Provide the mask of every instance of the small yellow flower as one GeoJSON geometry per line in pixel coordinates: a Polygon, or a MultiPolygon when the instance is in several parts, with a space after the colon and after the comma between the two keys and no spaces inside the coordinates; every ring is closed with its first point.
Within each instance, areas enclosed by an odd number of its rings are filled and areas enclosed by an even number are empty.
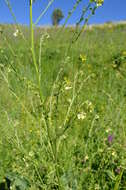
{"type": "Polygon", "coordinates": [[[98,7],[103,5],[104,1],[105,0],[90,0],[90,2],[95,2],[97,6],[98,7]]]}
{"type": "Polygon", "coordinates": [[[6,182],[5,177],[2,181],[2,182],[6,182]]]}
{"type": "Polygon", "coordinates": [[[32,133],[32,129],[30,129],[29,132],[32,133]]]}
{"type": "Polygon", "coordinates": [[[87,154],[85,157],[85,161],[87,161],[89,158],[87,154]]]}
{"type": "Polygon", "coordinates": [[[80,54],[80,57],[79,57],[83,64],[84,63],[85,63],[87,59],[86,56],[87,55],[84,55],[80,54]]]}
{"type": "Polygon", "coordinates": [[[112,156],[116,157],[116,152],[114,151],[112,151],[112,156]]]}
{"type": "Polygon", "coordinates": [[[66,77],[64,77],[65,84],[70,85],[71,83],[71,81],[66,77]]]}
{"type": "Polygon", "coordinates": [[[101,154],[104,150],[100,148],[100,149],[98,150],[101,154]]]}
{"type": "Polygon", "coordinates": [[[97,7],[102,6],[104,2],[104,0],[95,0],[97,7]]]}
{"type": "Polygon", "coordinates": [[[106,128],[106,133],[108,133],[112,130],[109,128],[107,130],[106,128]]]}

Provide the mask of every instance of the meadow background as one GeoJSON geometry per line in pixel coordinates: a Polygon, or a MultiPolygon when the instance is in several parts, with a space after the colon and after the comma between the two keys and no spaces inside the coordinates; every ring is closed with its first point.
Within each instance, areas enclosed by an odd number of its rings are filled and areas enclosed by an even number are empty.
{"type": "Polygon", "coordinates": [[[30,31],[27,26],[13,25],[0,25],[0,186],[1,190],[13,189],[20,190],[42,190],[64,189],[67,190],[113,190],[126,189],[126,116],[125,118],[126,107],[126,23],[122,23],[114,24],[110,22],[102,25],[87,26],[85,30],[77,40],[73,41],[73,36],[77,31],[75,27],[67,27],[61,30],[61,27],[37,27],[35,30],[35,49],[36,57],[39,70],[41,83],[38,88],[36,74],[30,49],[30,31]],[[17,27],[20,27],[21,31],[16,36],[17,27]],[[41,93],[38,92],[41,88],[41,93]]]}

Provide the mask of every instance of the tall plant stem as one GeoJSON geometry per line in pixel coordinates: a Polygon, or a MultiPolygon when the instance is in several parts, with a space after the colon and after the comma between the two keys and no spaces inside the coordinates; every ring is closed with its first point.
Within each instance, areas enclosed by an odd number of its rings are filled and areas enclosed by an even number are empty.
{"type": "MultiPolygon", "coordinates": [[[[30,29],[31,45],[31,50],[33,62],[35,68],[37,80],[39,92],[40,97],[41,101],[42,102],[43,102],[43,98],[41,90],[41,75],[40,75],[36,59],[35,51],[34,42],[34,30],[32,14],[32,10],[33,0],[30,0],[30,29]]],[[[60,190],[61,188],[59,176],[59,172],[57,158],[57,145],[52,142],[52,141],[49,128],[48,121],[46,119],[44,112],[44,110],[42,110],[42,113],[45,125],[47,130],[49,142],[50,142],[52,152],[55,165],[56,174],[59,187],[60,190]],[[55,149],[54,147],[55,145],[55,149]]]]}
{"type": "Polygon", "coordinates": [[[32,11],[32,4],[33,4],[32,0],[30,0],[30,30],[31,44],[31,49],[33,61],[36,73],[37,80],[39,91],[39,93],[41,101],[42,103],[43,98],[41,88],[41,79],[39,71],[37,64],[35,52],[34,41],[34,34],[33,21],[32,14],[33,16],[32,11]]]}

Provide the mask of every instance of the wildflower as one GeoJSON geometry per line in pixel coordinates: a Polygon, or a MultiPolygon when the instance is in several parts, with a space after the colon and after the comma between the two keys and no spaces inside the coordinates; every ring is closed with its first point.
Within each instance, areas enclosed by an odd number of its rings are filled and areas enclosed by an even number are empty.
{"type": "Polygon", "coordinates": [[[85,101],[86,107],[91,114],[94,110],[94,108],[92,102],[91,102],[88,100],[85,101]]]}
{"type": "Polygon", "coordinates": [[[71,84],[71,81],[66,77],[64,77],[64,80],[67,85],[71,84]]]}
{"type": "Polygon", "coordinates": [[[32,133],[32,129],[30,129],[29,132],[32,133]]]}
{"type": "Polygon", "coordinates": [[[85,164],[86,162],[87,160],[88,162],[89,158],[87,154],[82,161],[82,164],[85,164]]]}
{"type": "Polygon", "coordinates": [[[30,157],[33,157],[34,156],[34,152],[32,151],[30,151],[29,154],[30,157]]]}
{"type": "Polygon", "coordinates": [[[73,87],[70,86],[67,86],[66,85],[65,90],[69,90],[73,87]]]}
{"type": "MultiPolygon", "coordinates": [[[[93,104],[92,106],[91,104],[89,112],[92,113],[94,110],[93,104]]],[[[100,116],[96,115],[96,119],[99,119],[99,117],[100,116]]]]}
{"type": "Polygon", "coordinates": [[[95,190],[100,190],[100,188],[99,184],[95,184],[95,190]]]}
{"type": "Polygon", "coordinates": [[[95,0],[97,7],[102,6],[104,2],[104,0],[95,0]]]}
{"type": "Polygon", "coordinates": [[[84,120],[86,117],[86,113],[84,112],[82,112],[78,114],[77,117],[79,120],[84,120]]]}
{"type": "Polygon", "coordinates": [[[50,37],[50,36],[47,32],[46,34],[46,39],[49,39],[50,37]]]}
{"type": "Polygon", "coordinates": [[[100,148],[98,151],[101,153],[103,153],[104,150],[100,148]]]}
{"type": "Polygon", "coordinates": [[[95,119],[98,120],[99,119],[99,115],[97,114],[96,113],[95,119]]]}
{"type": "Polygon", "coordinates": [[[71,85],[71,81],[66,77],[64,77],[65,89],[65,90],[69,90],[73,87],[69,86],[71,85]]]}
{"type": "Polygon", "coordinates": [[[116,152],[114,150],[112,153],[112,156],[116,157],[114,156],[116,156],[116,152]]]}
{"type": "Polygon", "coordinates": [[[90,0],[90,2],[95,2],[97,6],[98,7],[103,5],[104,1],[105,0],[90,0]]]}
{"type": "Polygon", "coordinates": [[[62,138],[64,140],[68,137],[65,135],[63,135],[62,138]]]}
{"type": "Polygon", "coordinates": [[[106,128],[106,133],[110,132],[111,130],[109,127],[107,130],[106,128]]]}
{"type": "Polygon", "coordinates": [[[16,30],[13,34],[14,37],[17,37],[19,33],[19,30],[17,28],[16,30]]]}
{"type": "Polygon", "coordinates": [[[85,63],[87,59],[86,56],[87,55],[84,55],[80,54],[80,57],[79,57],[83,64],[84,63],[85,63]]]}
{"type": "Polygon", "coordinates": [[[8,67],[8,72],[9,74],[12,70],[12,69],[8,67]]]}
{"type": "Polygon", "coordinates": [[[89,158],[87,154],[85,157],[85,161],[87,161],[89,158]]]}
{"type": "Polygon", "coordinates": [[[113,140],[114,136],[113,138],[113,135],[109,135],[108,138],[108,143],[111,144],[113,140]]]}
{"type": "Polygon", "coordinates": [[[23,156],[23,161],[26,162],[26,160],[23,156]]]}
{"type": "Polygon", "coordinates": [[[41,43],[50,38],[50,35],[47,33],[45,33],[41,35],[40,41],[41,43]]]}
{"type": "Polygon", "coordinates": [[[117,65],[115,64],[112,65],[113,68],[117,68],[117,65]]]}
{"type": "Polygon", "coordinates": [[[87,106],[92,106],[92,102],[91,102],[88,100],[86,100],[85,103],[87,106]]]}

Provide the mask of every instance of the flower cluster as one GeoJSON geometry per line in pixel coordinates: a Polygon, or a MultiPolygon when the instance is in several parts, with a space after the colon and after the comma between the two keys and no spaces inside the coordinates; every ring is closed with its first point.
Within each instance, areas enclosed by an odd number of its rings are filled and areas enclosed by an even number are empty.
{"type": "Polygon", "coordinates": [[[86,110],[91,113],[94,111],[94,107],[91,101],[87,100],[83,103],[86,105],[86,110]]]}
{"type": "MultiPolygon", "coordinates": [[[[81,112],[80,109],[78,115],[77,113],[77,117],[79,120],[83,120],[87,117],[88,113],[92,113],[94,111],[94,107],[91,101],[87,100],[82,104],[83,109],[82,110],[81,112]]],[[[96,119],[95,117],[96,120],[99,119],[99,115],[96,115],[96,119]]]]}
{"type": "Polygon", "coordinates": [[[82,113],[78,113],[77,118],[80,120],[84,120],[86,117],[86,113],[84,112],[80,112],[82,113]]]}
{"type": "Polygon", "coordinates": [[[17,37],[19,34],[19,30],[17,28],[16,30],[13,34],[14,37],[17,37]]]}
{"type": "Polygon", "coordinates": [[[69,90],[72,89],[71,82],[67,77],[64,77],[64,84],[65,90],[69,90]]]}
{"type": "Polygon", "coordinates": [[[82,63],[85,63],[87,59],[86,56],[87,55],[80,54],[79,60],[80,59],[82,63]]]}
{"type": "Polygon", "coordinates": [[[95,1],[97,5],[97,7],[102,6],[104,2],[104,0],[95,0],[95,1]]]}
{"type": "Polygon", "coordinates": [[[95,2],[97,6],[98,7],[103,5],[104,1],[105,0],[90,0],[90,2],[95,2]]]}

